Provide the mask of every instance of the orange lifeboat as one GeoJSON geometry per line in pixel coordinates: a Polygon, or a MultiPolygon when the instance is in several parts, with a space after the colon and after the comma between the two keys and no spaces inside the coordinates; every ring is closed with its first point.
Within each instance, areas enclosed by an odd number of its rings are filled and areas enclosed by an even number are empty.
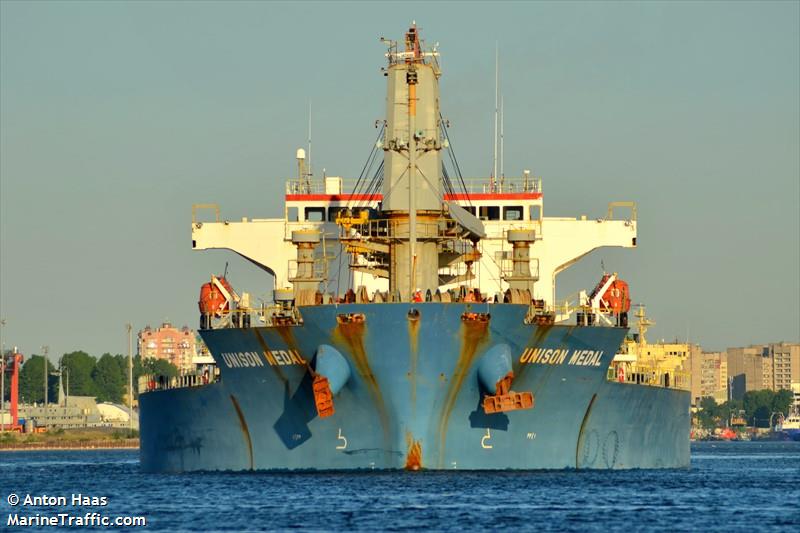
{"type": "Polygon", "coordinates": [[[631,302],[630,303],[629,287],[627,282],[617,279],[611,285],[601,299],[602,303],[611,311],[616,314],[622,313],[626,313],[629,311],[631,302]]]}
{"type": "MultiPolygon", "coordinates": [[[[628,283],[618,278],[612,281],[600,298],[600,308],[615,314],[626,313],[629,311],[631,303],[628,283]]],[[[592,293],[592,299],[597,295],[611,278],[611,274],[605,274],[592,293]]]]}
{"type": "Polygon", "coordinates": [[[228,298],[220,288],[220,286],[226,290],[229,296],[233,294],[233,289],[225,277],[220,277],[212,276],[212,280],[206,283],[201,286],[200,297],[198,304],[201,315],[214,315],[219,316],[225,312],[230,311],[230,304],[228,298]]]}

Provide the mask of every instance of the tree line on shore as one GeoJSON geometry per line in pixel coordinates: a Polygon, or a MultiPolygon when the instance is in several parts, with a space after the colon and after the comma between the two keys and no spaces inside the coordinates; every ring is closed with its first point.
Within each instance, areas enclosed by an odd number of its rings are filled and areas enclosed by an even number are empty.
{"type": "MultiPolygon", "coordinates": [[[[72,396],[94,396],[98,402],[106,402],[123,403],[126,398],[128,383],[128,357],[120,354],[114,355],[107,353],[97,358],[82,351],[75,351],[63,355],[59,361],[58,369],[48,358],[47,362],[48,376],[48,403],[57,403],[58,397],[59,371],[65,394],[72,396]]],[[[44,357],[40,355],[33,355],[24,359],[19,376],[19,402],[24,403],[42,403],[44,399],[44,357]]],[[[163,375],[173,377],[178,375],[178,369],[168,361],[162,359],[148,358],[144,360],[136,355],[133,359],[133,380],[134,396],[138,395],[137,385],[139,376],[147,374],[163,375]]],[[[10,385],[7,377],[5,385],[5,395],[7,402],[10,398],[10,385]]]]}
{"type": "Polygon", "coordinates": [[[755,391],[749,391],[745,393],[742,400],[729,400],[720,404],[710,397],[702,398],[696,416],[701,427],[708,429],[713,429],[719,427],[726,427],[731,423],[731,419],[743,418],[746,425],[763,428],[768,428],[777,421],[778,412],[787,415],[793,401],[792,391],[784,390],[774,391],[766,389],[755,391]]]}

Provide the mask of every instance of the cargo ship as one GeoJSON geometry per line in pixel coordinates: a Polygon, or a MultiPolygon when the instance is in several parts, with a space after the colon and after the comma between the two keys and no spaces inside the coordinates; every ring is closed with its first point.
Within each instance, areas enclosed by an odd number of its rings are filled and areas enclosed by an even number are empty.
{"type": "Polygon", "coordinates": [[[666,387],[673,385],[682,389],[691,390],[690,373],[687,364],[689,360],[692,347],[687,343],[682,343],[677,340],[668,343],[663,341],[653,343],[647,342],[646,331],[656,323],[646,316],[644,306],[640,304],[634,315],[637,319],[636,326],[636,332],[626,336],[620,349],[615,357],[609,370],[609,377],[617,376],[620,381],[633,381],[639,383],[661,384],[666,387]]]}
{"type": "Polygon", "coordinates": [[[638,382],[618,376],[612,363],[628,331],[629,287],[615,274],[605,274],[592,292],[583,292],[572,302],[556,303],[556,276],[595,249],[606,246],[636,248],[637,212],[632,202],[613,202],[602,219],[544,217],[542,180],[526,170],[513,179],[495,171],[485,180],[462,177],[439,105],[439,50],[425,46],[413,24],[400,42],[386,39],[386,116],[362,173],[351,187],[338,176],[314,177],[304,149],[297,150],[298,175],[287,182],[283,218],[226,220],[215,203],[193,206],[192,246],[195,250],[228,249],[256,264],[274,284],[271,301],[255,304],[253,295],[237,292],[227,276],[211,276],[200,290],[200,333],[216,364],[214,372],[172,380],[152,379],[140,398],[140,462],[145,471],[421,469],[579,469],[680,468],[689,466],[690,392],[660,379],[638,382]]]}

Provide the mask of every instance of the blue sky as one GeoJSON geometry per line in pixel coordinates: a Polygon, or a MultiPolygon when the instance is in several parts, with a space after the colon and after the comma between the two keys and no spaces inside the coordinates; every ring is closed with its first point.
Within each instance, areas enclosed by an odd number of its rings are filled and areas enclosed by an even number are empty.
{"type": "Polygon", "coordinates": [[[800,340],[800,11],[798,2],[496,3],[419,3],[1,2],[0,8],[0,315],[7,320],[2,341],[32,353],[46,343],[56,355],[79,348],[94,354],[127,351],[126,321],[138,328],[165,320],[196,327],[198,287],[228,261],[235,286],[264,296],[270,288],[258,269],[230,253],[190,251],[190,210],[193,203],[218,202],[225,218],[280,216],[283,181],[295,171],[294,151],[305,143],[308,100],[313,100],[314,166],[334,175],[357,176],[375,136],[374,121],[383,117],[384,85],[382,36],[398,39],[413,18],[428,41],[440,43],[443,70],[442,105],[462,170],[469,176],[487,176],[491,169],[494,45],[499,41],[505,113],[505,165],[507,175],[529,168],[543,177],[546,215],[601,217],[609,200],[635,200],[639,206],[639,249],[598,251],[560,277],[560,296],[594,284],[601,274],[600,261],[632,283],[633,300],[644,303],[657,323],[650,338],[689,338],[713,349],[759,342],[800,340]]]}

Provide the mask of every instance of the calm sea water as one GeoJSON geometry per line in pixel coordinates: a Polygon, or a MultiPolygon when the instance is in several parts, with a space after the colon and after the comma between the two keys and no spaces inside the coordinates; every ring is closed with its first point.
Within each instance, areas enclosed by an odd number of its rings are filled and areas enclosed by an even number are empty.
{"type": "Polygon", "coordinates": [[[289,473],[157,475],[140,473],[137,451],[48,451],[0,453],[0,491],[2,495],[0,531],[25,529],[7,525],[8,513],[52,515],[63,512],[81,516],[98,509],[104,516],[143,515],[148,525],[139,531],[222,530],[228,531],[301,529],[306,530],[478,530],[519,529],[591,531],[630,530],[800,531],[800,443],[696,443],[692,446],[692,469],[676,471],[548,472],[429,472],[293,474],[289,473]],[[6,499],[11,492],[23,497],[28,494],[104,496],[109,500],[106,507],[11,507],[6,499]]]}

